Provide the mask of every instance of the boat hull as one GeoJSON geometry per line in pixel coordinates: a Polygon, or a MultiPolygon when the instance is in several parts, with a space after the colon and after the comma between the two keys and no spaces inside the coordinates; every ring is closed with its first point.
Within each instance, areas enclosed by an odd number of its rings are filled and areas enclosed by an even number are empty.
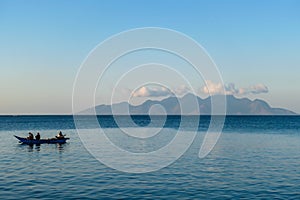
{"type": "Polygon", "coordinates": [[[36,140],[37,139],[30,140],[26,139],[28,138],[23,138],[15,135],[15,136],[21,143],[26,144],[31,144],[29,145],[36,144],[60,144],[67,143],[65,142],[71,138],[55,139],[56,138],[48,139],[44,139],[36,140]]]}

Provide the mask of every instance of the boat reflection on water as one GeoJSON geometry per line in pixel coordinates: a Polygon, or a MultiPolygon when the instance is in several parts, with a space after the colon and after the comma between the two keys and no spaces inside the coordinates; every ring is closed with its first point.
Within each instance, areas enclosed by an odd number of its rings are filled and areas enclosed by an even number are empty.
{"type": "Polygon", "coordinates": [[[27,145],[28,147],[28,152],[33,152],[33,149],[34,145],[27,145]]]}
{"type": "Polygon", "coordinates": [[[41,149],[41,145],[40,144],[32,145],[34,144],[29,145],[21,144],[21,146],[27,146],[28,148],[27,147],[28,151],[29,152],[38,151],[38,153],[41,149]]]}
{"type": "Polygon", "coordinates": [[[37,144],[36,143],[35,148],[38,152],[39,150],[40,152],[40,148],[41,144],[37,144]]]}
{"type": "Polygon", "coordinates": [[[66,143],[64,144],[47,145],[35,144],[21,144],[17,145],[22,148],[21,149],[25,150],[26,148],[28,152],[39,152],[44,150],[48,151],[50,147],[51,151],[56,150],[60,153],[64,152],[64,151],[66,148],[68,144],[66,143]]]}
{"type": "Polygon", "coordinates": [[[64,150],[64,146],[67,144],[58,144],[60,143],[56,144],[56,148],[60,151],[58,152],[63,152],[64,150]]]}

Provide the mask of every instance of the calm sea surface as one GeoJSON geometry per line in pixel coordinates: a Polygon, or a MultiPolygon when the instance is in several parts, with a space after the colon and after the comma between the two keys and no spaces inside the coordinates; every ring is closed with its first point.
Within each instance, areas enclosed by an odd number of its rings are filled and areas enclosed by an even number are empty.
{"type": "MultiPolygon", "coordinates": [[[[0,199],[141,199],[238,199],[242,198],[273,199],[300,199],[300,116],[264,116],[232,116],[227,117],[223,133],[213,151],[203,159],[198,159],[198,153],[206,130],[211,119],[207,116],[201,117],[197,135],[194,142],[185,154],[178,160],[169,166],[158,171],[142,174],[133,174],[122,172],[109,168],[90,155],[81,142],[75,128],[72,116],[0,116],[0,199]],[[71,138],[67,143],[62,145],[46,144],[30,146],[20,144],[12,135],[26,136],[29,131],[41,133],[42,138],[52,137],[57,134],[58,129],[71,138]]],[[[136,116],[132,118],[138,127],[132,127],[127,117],[119,116],[118,125],[111,116],[97,117],[102,127],[107,130],[113,140],[118,141],[120,136],[118,126],[134,129],[148,129],[159,128],[163,119],[155,116],[150,124],[150,118],[146,116],[136,116]]],[[[124,140],[120,143],[134,151],[146,148],[150,149],[161,146],[173,136],[180,125],[180,116],[169,116],[164,125],[163,131],[158,140],[143,146],[129,139],[124,140]]],[[[192,125],[195,121],[195,117],[187,117],[192,125]]],[[[182,130],[189,134],[189,128],[187,124],[182,130]]],[[[91,124],[87,127],[91,130],[98,128],[91,124]]],[[[90,117],[81,117],[85,122],[89,122],[90,117]]]]}

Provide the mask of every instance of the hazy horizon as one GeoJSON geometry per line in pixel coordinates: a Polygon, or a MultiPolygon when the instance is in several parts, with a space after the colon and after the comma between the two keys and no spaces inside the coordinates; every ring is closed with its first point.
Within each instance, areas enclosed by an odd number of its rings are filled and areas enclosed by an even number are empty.
{"type": "MultiPolygon", "coordinates": [[[[13,116],[32,115],[73,115],[73,113],[58,113],[60,114],[54,113],[29,113],[11,114],[0,113],[0,116],[5,116],[5,115],[9,116],[13,115],[13,116]]],[[[130,102],[124,101],[112,103],[114,104],[118,104],[127,103],[132,106],[140,106],[144,104],[145,102],[150,100],[152,101],[156,101],[160,102],[167,99],[171,97],[176,97],[174,96],[168,96],[168,97],[157,99],[146,99],[143,101],[137,104],[133,104],[130,102]]],[[[257,115],[264,116],[268,116],[271,114],[246,114],[245,116],[257,115]]],[[[283,109],[289,111],[294,112],[294,116],[300,115],[300,114],[293,111],[294,110],[289,110],[285,108],[280,108],[278,109],[283,109]]],[[[224,96],[232,96],[240,100],[246,97],[236,97],[235,95],[229,94],[224,96]]],[[[95,105],[95,107],[106,105],[104,106],[112,106],[112,104],[97,104],[99,105],[95,105]]],[[[188,93],[176,98],[181,98],[185,96],[186,95],[190,94],[195,95],[191,93],[188,93]]],[[[228,114],[226,115],[232,116],[236,115],[237,116],[241,115],[239,114],[228,114]]],[[[207,98],[210,98],[210,96],[208,96],[204,98],[197,96],[203,100],[207,98]]],[[[91,107],[88,107],[81,111],[84,111],[91,109],[91,107]]],[[[252,101],[257,100],[262,100],[258,98],[253,100],[252,100],[248,98],[246,98],[252,101]]],[[[145,114],[130,114],[133,115],[147,115],[145,114]]],[[[101,114],[97,113],[97,115],[108,115],[106,114],[101,114]]],[[[283,114],[273,114],[276,115],[280,116],[283,114]]],[[[272,107],[271,105],[271,108],[279,108],[277,107],[272,107]]],[[[174,115],[172,114],[167,114],[170,115],[174,115]]],[[[268,102],[265,103],[269,104],[268,102]]],[[[157,114],[160,115],[162,114],[157,114]]]]}

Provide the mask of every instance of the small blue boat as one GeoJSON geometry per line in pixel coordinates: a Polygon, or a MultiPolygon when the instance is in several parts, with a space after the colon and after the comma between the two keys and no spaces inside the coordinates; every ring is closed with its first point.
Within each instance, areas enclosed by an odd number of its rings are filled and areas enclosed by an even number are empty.
{"type": "Polygon", "coordinates": [[[63,138],[59,139],[55,138],[44,139],[36,140],[37,139],[30,140],[26,138],[21,137],[14,135],[19,141],[20,143],[32,145],[33,144],[45,144],[43,143],[52,144],[60,144],[67,143],[65,142],[71,138],[63,138]]]}

